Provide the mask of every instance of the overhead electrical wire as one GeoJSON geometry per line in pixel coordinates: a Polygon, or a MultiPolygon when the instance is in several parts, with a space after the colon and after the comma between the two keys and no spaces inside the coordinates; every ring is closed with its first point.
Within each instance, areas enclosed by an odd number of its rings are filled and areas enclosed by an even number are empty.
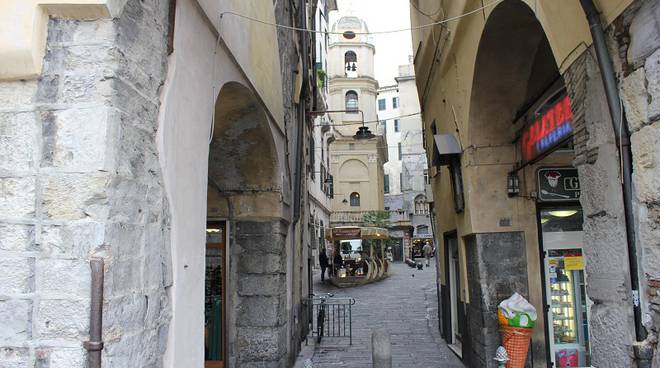
{"type": "MultiPolygon", "coordinates": [[[[494,6],[504,1],[505,0],[495,0],[495,1],[463,14],[447,18],[442,20],[421,25],[407,28],[380,31],[366,32],[352,32],[356,35],[377,35],[412,31],[436,26],[460,19],[482,11],[487,8],[494,6]]],[[[302,28],[285,25],[267,21],[250,16],[230,11],[225,11],[220,14],[221,21],[225,15],[231,15],[266,25],[274,26],[274,27],[296,31],[312,33],[317,33],[326,35],[330,34],[343,35],[344,32],[325,31],[302,28]]]]}
{"type": "MultiPolygon", "coordinates": [[[[422,114],[421,112],[413,113],[390,117],[386,119],[375,120],[365,121],[364,120],[364,124],[374,123],[378,123],[383,122],[389,120],[394,120],[407,117],[413,116],[422,114]]],[[[335,127],[339,127],[357,125],[362,125],[363,123],[362,121],[353,121],[355,122],[339,123],[317,124],[312,125],[315,127],[331,126],[335,127]]],[[[332,112],[328,112],[327,114],[332,114],[332,112]]]]}

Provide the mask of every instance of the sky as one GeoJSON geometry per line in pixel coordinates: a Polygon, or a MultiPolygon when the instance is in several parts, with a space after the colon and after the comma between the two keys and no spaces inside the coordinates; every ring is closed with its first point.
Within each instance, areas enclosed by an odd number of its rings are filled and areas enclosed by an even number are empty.
{"type": "MultiPolygon", "coordinates": [[[[366,22],[370,32],[406,28],[410,28],[410,19],[409,0],[338,0],[339,11],[331,12],[330,17],[330,26],[342,16],[350,14],[360,17],[366,22]]],[[[381,86],[392,85],[396,83],[394,79],[398,73],[398,66],[408,64],[408,56],[412,54],[412,43],[410,31],[371,36],[376,51],[375,58],[375,76],[381,86]]]]}

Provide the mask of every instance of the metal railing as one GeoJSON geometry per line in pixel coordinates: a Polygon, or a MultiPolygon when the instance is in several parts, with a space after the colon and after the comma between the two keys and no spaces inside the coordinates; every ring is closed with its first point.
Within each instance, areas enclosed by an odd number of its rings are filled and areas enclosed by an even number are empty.
{"type": "Polygon", "coordinates": [[[322,305],[322,299],[318,297],[311,297],[304,300],[304,304],[307,308],[309,329],[311,336],[317,336],[320,332],[317,319],[320,308],[325,308],[325,316],[323,326],[323,337],[348,337],[350,346],[352,343],[352,307],[356,302],[354,298],[341,298],[329,297],[324,299],[324,303],[322,305]]]}

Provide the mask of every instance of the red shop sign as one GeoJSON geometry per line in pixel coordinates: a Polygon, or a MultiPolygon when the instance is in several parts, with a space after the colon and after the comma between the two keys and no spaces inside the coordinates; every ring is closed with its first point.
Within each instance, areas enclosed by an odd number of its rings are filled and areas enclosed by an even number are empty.
{"type": "Polygon", "coordinates": [[[524,162],[528,162],[553,149],[563,142],[572,135],[573,131],[572,121],[573,117],[570,104],[570,100],[568,96],[564,96],[547,110],[541,117],[524,128],[521,135],[521,143],[522,157],[524,162]]]}

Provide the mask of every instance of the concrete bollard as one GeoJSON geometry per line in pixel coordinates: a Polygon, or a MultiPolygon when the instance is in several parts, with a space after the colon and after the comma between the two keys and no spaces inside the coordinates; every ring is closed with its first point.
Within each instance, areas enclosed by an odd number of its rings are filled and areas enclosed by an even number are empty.
{"type": "Polygon", "coordinates": [[[390,335],[386,330],[382,329],[377,329],[372,332],[372,356],[373,368],[392,368],[392,359],[391,350],[390,335]]]}

